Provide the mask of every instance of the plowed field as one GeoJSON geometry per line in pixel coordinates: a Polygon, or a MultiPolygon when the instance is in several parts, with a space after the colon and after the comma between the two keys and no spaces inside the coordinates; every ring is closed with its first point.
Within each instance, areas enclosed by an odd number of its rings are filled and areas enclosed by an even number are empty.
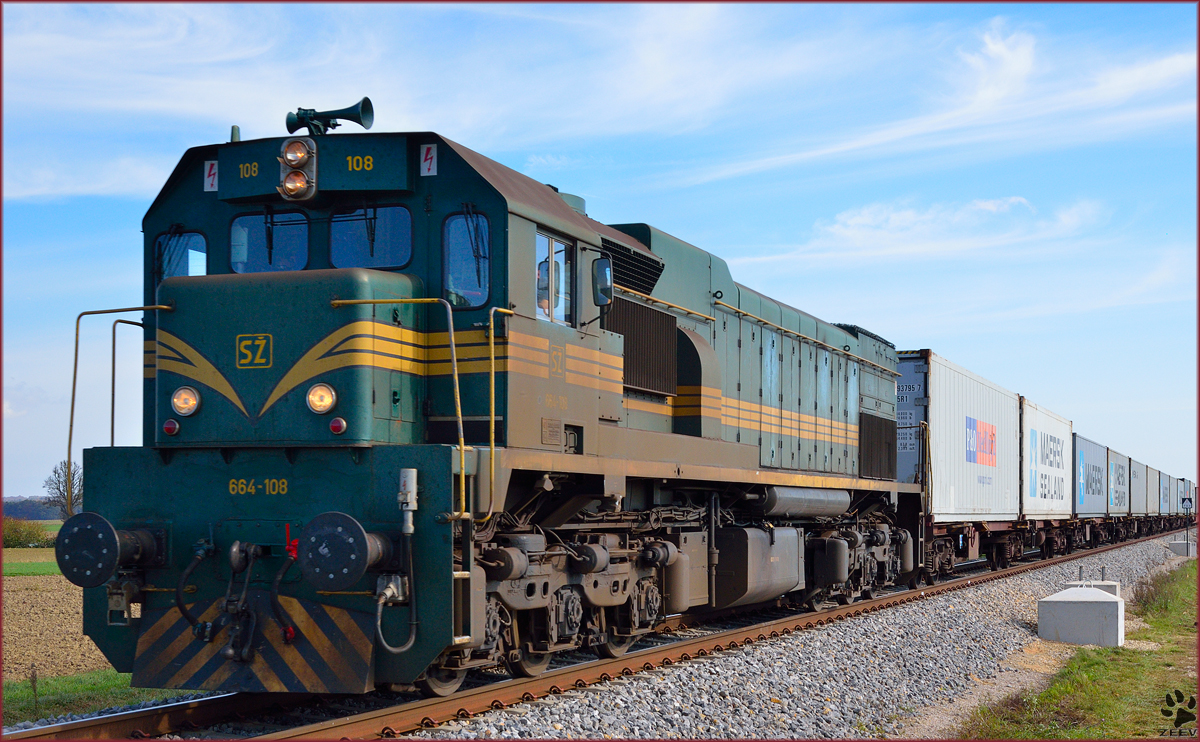
{"type": "Polygon", "coordinates": [[[110,665],[93,642],[82,634],[82,588],[73,585],[60,575],[31,577],[3,577],[3,655],[2,660],[4,681],[28,678],[31,666],[36,666],[39,677],[70,675],[106,668],[110,665]]]}

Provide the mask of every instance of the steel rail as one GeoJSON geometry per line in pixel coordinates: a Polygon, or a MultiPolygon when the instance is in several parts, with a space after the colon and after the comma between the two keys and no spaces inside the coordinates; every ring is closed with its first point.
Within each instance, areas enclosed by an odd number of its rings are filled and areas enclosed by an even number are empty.
{"type": "Polygon", "coordinates": [[[78,372],[78,366],[80,331],[80,324],[83,317],[88,316],[129,312],[136,311],[174,311],[174,304],[168,304],[85,311],[78,314],[76,319],[73,368],[66,467],[66,500],[68,516],[74,515],[74,506],[72,460],[74,418],[78,372]]]}
{"type": "Polygon", "coordinates": [[[448,520],[470,520],[472,515],[467,506],[465,448],[464,425],[459,380],[459,376],[452,307],[446,299],[426,297],[424,298],[411,298],[371,300],[334,300],[329,303],[334,308],[359,305],[383,305],[396,304],[401,305],[442,304],[446,311],[448,338],[450,351],[454,398],[457,423],[459,462],[459,511],[450,513],[448,520]]]}
{"type": "Polygon", "coordinates": [[[67,740],[144,738],[185,730],[201,728],[228,720],[232,716],[262,712],[268,706],[295,706],[310,700],[313,696],[305,693],[280,699],[279,694],[253,693],[230,693],[195,700],[179,702],[103,716],[22,730],[4,734],[5,740],[45,740],[62,739],[67,740]]]}
{"type": "Polygon", "coordinates": [[[1170,532],[1094,548],[976,576],[954,579],[925,588],[896,592],[873,599],[814,613],[795,614],[751,626],[728,630],[705,636],[632,652],[620,658],[591,661],[547,672],[534,678],[502,681],[459,692],[446,698],[429,699],[254,737],[261,740],[317,739],[372,739],[389,738],[456,718],[463,718],[610,680],[743,646],[914,601],[1090,556],[1166,535],[1170,532]]]}
{"type": "Polygon", "coordinates": [[[807,336],[797,331],[787,328],[717,299],[713,299],[713,304],[724,308],[740,316],[744,316],[789,335],[794,336],[801,340],[813,343],[839,354],[844,355],[897,377],[901,376],[901,373],[852,353],[845,349],[839,348],[807,336]]]}
{"type": "Polygon", "coordinates": [[[111,378],[110,434],[110,447],[115,447],[115,390],[116,386],[115,382],[116,370],[116,329],[118,324],[124,324],[144,328],[143,323],[122,319],[117,319],[113,321],[112,330],[111,378]]]}

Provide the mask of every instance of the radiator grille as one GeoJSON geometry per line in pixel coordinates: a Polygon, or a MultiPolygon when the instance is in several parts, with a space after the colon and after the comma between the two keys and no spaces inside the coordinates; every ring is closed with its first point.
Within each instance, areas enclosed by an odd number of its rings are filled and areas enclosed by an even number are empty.
{"type": "Polygon", "coordinates": [[[861,476],[870,478],[894,480],[896,475],[896,421],[868,414],[862,413],[860,417],[860,434],[859,451],[861,476]]]}
{"type": "Polygon", "coordinates": [[[614,283],[644,294],[651,294],[666,265],[655,256],[622,245],[603,237],[601,239],[603,249],[609,253],[612,259],[614,283]]]}
{"type": "Polygon", "coordinates": [[[675,316],[617,296],[601,321],[601,328],[624,335],[624,383],[626,387],[662,394],[675,395],[677,388],[677,338],[675,316]]]}

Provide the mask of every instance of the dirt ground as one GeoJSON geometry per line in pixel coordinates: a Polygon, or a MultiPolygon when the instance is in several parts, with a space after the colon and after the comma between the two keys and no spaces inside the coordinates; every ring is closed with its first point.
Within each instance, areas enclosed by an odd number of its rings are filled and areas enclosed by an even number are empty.
{"type": "Polygon", "coordinates": [[[93,642],[82,634],[82,588],[73,585],[60,575],[27,577],[3,577],[2,665],[4,681],[28,679],[31,666],[36,665],[38,677],[70,675],[111,667],[93,642]]]}

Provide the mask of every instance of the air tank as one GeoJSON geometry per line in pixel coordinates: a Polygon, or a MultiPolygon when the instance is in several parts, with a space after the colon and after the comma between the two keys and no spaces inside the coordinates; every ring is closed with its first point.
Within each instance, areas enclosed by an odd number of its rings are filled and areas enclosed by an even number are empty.
{"type": "Polygon", "coordinates": [[[793,487],[771,486],[766,488],[766,494],[758,507],[764,517],[832,517],[842,515],[849,509],[850,495],[848,491],[793,487]]]}

